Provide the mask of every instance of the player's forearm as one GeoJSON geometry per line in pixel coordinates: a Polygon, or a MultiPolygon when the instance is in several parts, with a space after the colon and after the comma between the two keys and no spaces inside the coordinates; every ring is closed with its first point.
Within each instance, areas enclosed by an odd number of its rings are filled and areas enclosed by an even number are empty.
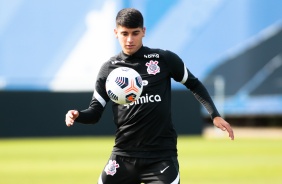
{"type": "Polygon", "coordinates": [[[97,123],[100,119],[101,118],[101,114],[100,112],[90,108],[86,109],[81,111],[79,111],[79,115],[77,119],[75,121],[80,123],[87,124],[93,124],[97,123]]]}
{"type": "Polygon", "coordinates": [[[210,115],[211,117],[211,119],[214,119],[216,117],[220,116],[219,112],[217,111],[216,107],[207,90],[203,84],[196,78],[191,74],[190,78],[185,84],[186,87],[191,90],[195,97],[206,109],[210,115]]]}
{"type": "Polygon", "coordinates": [[[212,120],[213,119],[216,117],[219,117],[220,115],[215,106],[209,94],[208,93],[208,92],[204,86],[201,87],[197,88],[196,88],[194,92],[193,90],[193,93],[197,100],[203,105],[210,115],[212,120]]]}

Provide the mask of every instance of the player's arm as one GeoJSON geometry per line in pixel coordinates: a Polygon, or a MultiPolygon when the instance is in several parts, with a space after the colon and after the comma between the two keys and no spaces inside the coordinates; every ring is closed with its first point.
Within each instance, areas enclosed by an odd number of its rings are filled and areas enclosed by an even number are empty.
{"type": "Polygon", "coordinates": [[[187,79],[183,84],[189,89],[190,89],[196,98],[207,110],[211,117],[211,119],[214,119],[216,117],[220,117],[220,115],[215,106],[207,90],[201,82],[187,69],[188,74],[188,78],[187,79]]]}
{"type": "Polygon", "coordinates": [[[206,109],[210,115],[213,122],[215,126],[223,130],[227,130],[231,139],[234,139],[234,136],[233,131],[230,125],[224,119],[220,117],[220,115],[211,98],[207,90],[204,86],[186,67],[184,63],[178,55],[169,51],[166,51],[163,53],[171,70],[171,74],[174,79],[178,82],[180,82],[184,85],[190,90],[191,90],[195,97],[206,109]]]}
{"type": "Polygon", "coordinates": [[[87,109],[79,111],[77,110],[69,110],[66,115],[65,121],[67,126],[71,126],[75,123],[73,122],[77,122],[85,124],[93,124],[98,122],[103,112],[104,108],[101,104],[98,103],[94,96],[91,101],[91,105],[87,109]]]}
{"type": "Polygon", "coordinates": [[[201,82],[187,69],[188,73],[188,77],[187,81],[183,83],[187,88],[191,90],[198,101],[206,108],[212,119],[214,125],[224,131],[227,130],[228,134],[229,132],[229,136],[233,141],[234,137],[234,134],[232,129],[229,123],[224,120],[224,119],[220,117],[220,115],[217,110],[207,90],[201,82]]]}
{"type": "Polygon", "coordinates": [[[100,119],[106,105],[109,100],[109,98],[106,93],[105,87],[105,83],[108,73],[108,65],[105,63],[101,68],[96,80],[95,89],[89,107],[86,109],[78,111],[79,110],[70,110],[66,115],[66,125],[69,126],[73,125],[74,122],[77,122],[85,124],[92,124],[97,123],[100,119]]]}
{"type": "Polygon", "coordinates": [[[107,102],[106,101],[106,100],[102,98],[96,90],[95,90],[93,94],[93,96],[89,106],[87,109],[79,111],[79,116],[74,120],[77,122],[85,124],[92,124],[97,123],[100,119],[101,117],[107,102]]]}
{"type": "Polygon", "coordinates": [[[216,117],[220,117],[220,116],[208,92],[201,82],[188,70],[184,63],[179,56],[172,52],[168,51],[163,51],[163,55],[169,67],[172,78],[176,81],[181,83],[186,86],[186,87],[192,91],[198,101],[202,104],[203,104],[211,116],[212,120],[216,117]]]}

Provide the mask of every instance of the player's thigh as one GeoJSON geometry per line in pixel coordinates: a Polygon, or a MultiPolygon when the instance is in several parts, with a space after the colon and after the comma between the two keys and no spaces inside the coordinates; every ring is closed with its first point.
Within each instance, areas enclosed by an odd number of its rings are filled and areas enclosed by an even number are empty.
{"type": "Polygon", "coordinates": [[[142,182],[143,182],[146,184],[180,184],[179,166],[178,162],[177,157],[171,157],[154,163],[144,171],[141,178],[142,178],[142,182]]]}
{"type": "Polygon", "coordinates": [[[136,163],[130,160],[131,158],[124,157],[112,154],[102,172],[98,181],[98,184],[141,184],[138,180],[134,163],[136,163]]]}

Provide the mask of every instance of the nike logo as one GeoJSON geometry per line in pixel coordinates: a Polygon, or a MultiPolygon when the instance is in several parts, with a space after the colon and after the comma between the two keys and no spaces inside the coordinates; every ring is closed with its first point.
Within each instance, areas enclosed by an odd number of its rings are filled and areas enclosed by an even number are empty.
{"type": "Polygon", "coordinates": [[[167,169],[171,166],[167,166],[167,167],[160,171],[160,173],[164,173],[166,169],[167,169]]]}

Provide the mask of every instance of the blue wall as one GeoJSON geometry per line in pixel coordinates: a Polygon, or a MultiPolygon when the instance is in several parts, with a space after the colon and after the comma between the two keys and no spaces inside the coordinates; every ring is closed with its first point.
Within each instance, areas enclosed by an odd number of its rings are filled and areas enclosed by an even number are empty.
{"type": "MultiPolygon", "coordinates": [[[[114,28],[114,16],[123,7],[134,7],[141,10],[145,18],[145,25],[148,29],[143,44],[152,47],[159,47],[173,51],[181,56],[187,67],[198,77],[203,80],[217,67],[230,57],[230,51],[244,49],[251,38],[261,39],[260,33],[272,26],[281,27],[282,15],[282,1],[278,0],[169,0],[140,1],[114,0],[99,1],[95,0],[74,1],[64,0],[57,1],[53,0],[14,0],[10,1],[0,0],[0,89],[7,91],[11,90],[20,91],[24,90],[31,91],[92,91],[97,69],[105,59],[119,52],[120,48],[113,35],[105,30],[114,28]],[[94,38],[91,42],[96,53],[82,52],[88,46],[87,38],[94,38]],[[109,50],[106,45],[112,45],[113,49],[109,50]],[[89,26],[92,20],[95,27],[89,26]],[[96,48],[102,49],[98,52],[96,48]],[[87,81],[87,77],[92,79],[87,81]],[[106,54],[101,53],[103,50],[106,54]]],[[[173,83],[173,89],[184,89],[181,85],[173,83]]],[[[282,109],[282,102],[276,106],[282,109]]],[[[282,89],[279,97],[281,99],[282,89]]]]}

